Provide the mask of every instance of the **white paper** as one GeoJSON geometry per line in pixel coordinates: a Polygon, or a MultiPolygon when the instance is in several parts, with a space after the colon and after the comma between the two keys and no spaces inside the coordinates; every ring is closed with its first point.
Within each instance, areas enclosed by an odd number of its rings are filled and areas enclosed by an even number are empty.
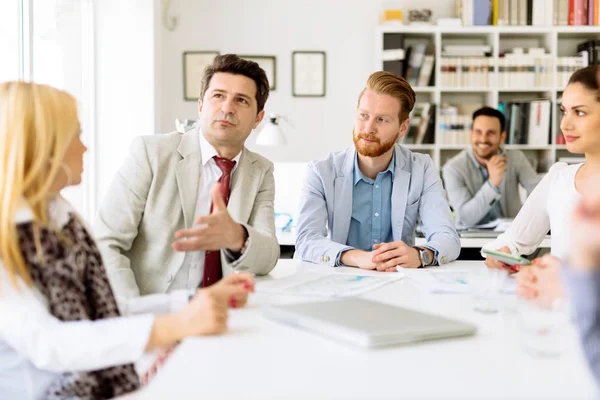
{"type": "Polygon", "coordinates": [[[302,273],[280,279],[262,282],[258,282],[256,290],[259,292],[301,296],[332,297],[344,297],[361,295],[368,292],[379,288],[386,284],[400,280],[405,276],[401,273],[382,273],[382,276],[365,275],[343,274],[302,273]]]}
{"type": "MultiPolygon", "coordinates": [[[[421,289],[431,293],[450,293],[467,294],[471,293],[471,289],[468,284],[468,277],[470,272],[466,270],[437,271],[431,269],[427,270],[409,270],[405,271],[406,277],[414,284],[421,289]]],[[[509,277],[504,285],[503,293],[515,293],[516,289],[516,282],[514,278],[509,277]]]]}

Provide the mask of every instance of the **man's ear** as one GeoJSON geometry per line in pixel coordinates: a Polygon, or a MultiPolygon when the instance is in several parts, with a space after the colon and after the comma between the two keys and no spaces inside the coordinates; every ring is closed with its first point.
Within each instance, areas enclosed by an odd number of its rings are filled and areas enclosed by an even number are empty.
{"type": "Polygon", "coordinates": [[[407,118],[400,124],[398,138],[402,138],[407,132],[409,125],[409,118],[407,118]]]}
{"type": "Polygon", "coordinates": [[[202,112],[202,106],[203,104],[201,99],[199,99],[198,102],[198,111],[199,113],[202,112]]]}
{"type": "Polygon", "coordinates": [[[260,124],[263,119],[265,114],[265,110],[263,108],[257,115],[255,121],[255,125],[254,123],[253,129],[257,129],[255,128],[260,124]]]}
{"type": "Polygon", "coordinates": [[[501,136],[500,134],[501,143],[504,144],[505,144],[507,136],[506,131],[502,131],[501,136]]]}

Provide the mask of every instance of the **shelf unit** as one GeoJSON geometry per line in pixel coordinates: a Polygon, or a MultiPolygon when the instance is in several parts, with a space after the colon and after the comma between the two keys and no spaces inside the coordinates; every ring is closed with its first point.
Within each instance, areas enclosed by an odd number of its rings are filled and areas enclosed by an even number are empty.
{"type": "MultiPolygon", "coordinates": [[[[516,149],[524,151],[528,157],[537,160],[538,172],[545,173],[558,158],[571,156],[564,145],[554,144],[555,138],[560,132],[560,125],[558,101],[563,88],[558,86],[557,57],[577,56],[577,44],[592,39],[600,39],[600,26],[565,26],[549,27],[527,26],[491,26],[448,28],[435,26],[385,25],[378,27],[376,34],[375,70],[383,70],[384,36],[390,34],[402,34],[407,43],[428,41],[432,43],[435,49],[434,86],[414,87],[417,97],[417,102],[428,102],[436,104],[436,124],[434,144],[406,145],[410,150],[430,154],[439,169],[450,158],[469,146],[442,144],[439,126],[439,105],[445,103],[455,104],[466,103],[486,105],[497,108],[500,101],[519,100],[539,98],[551,99],[551,108],[550,143],[546,146],[506,145],[506,149],[516,149]],[[500,53],[516,47],[543,47],[550,56],[552,63],[552,85],[545,87],[523,88],[479,87],[442,87],[438,84],[441,80],[441,60],[442,46],[447,44],[485,44],[491,46],[495,78],[495,82],[499,82],[500,53]]],[[[581,155],[571,155],[576,158],[581,155]]]]}

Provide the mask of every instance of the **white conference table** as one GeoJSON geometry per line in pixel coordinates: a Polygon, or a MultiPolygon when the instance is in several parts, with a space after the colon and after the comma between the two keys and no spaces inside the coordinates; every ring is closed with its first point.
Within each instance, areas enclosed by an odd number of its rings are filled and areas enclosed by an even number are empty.
{"type": "MultiPolygon", "coordinates": [[[[467,232],[460,236],[461,248],[480,248],[495,239],[499,233],[489,232],[489,235],[474,237],[475,235],[470,236],[467,232]]],[[[295,232],[282,232],[278,231],[276,235],[280,245],[289,246],[294,246],[296,241],[296,236],[295,232]]],[[[551,248],[551,236],[547,235],[543,240],[539,247],[542,248],[551,248]]],[[[425,238],[421,237],[415,237],[415,245],[419,246],[425,244],[426,242],[425,238]]]]}
{"type": "MultiPolygon", "coordinates": [[[[180,345],[154,380],[137,398],[160,399],[387,399],[395,398],[418,399],[588,399],[598,398],[598,392],[581,352],[574,327],[568,326],[564,337],[565,347],[561,355],[554,357],[536,357],[523,350],[520,342],[522,338],[515,309],[515,295],[503,295],[504,310],[497,314],[485,315],[473,311],[471,295],[449,294],[431,294],[420,290],[406,278],[364,295],[365,298],[413,308],[468,321],[478,326],[478,333],[472,337],[428,342],[370,350],[345,345],[302,330],[268,320],[261,315],[260,309],[264,304],[298,301],[287,296],[260,293],[260,281],[247,309],[231,311],[229,332],[221,336],[187,339],[180,345]]],[[[298,272],[324,270],[336,273],[373,273],[346,267],[332,268],[303,263],[296,260],[281,260],[267,279],[277,279],[298,272]]],[[[464,261],[448,264],[438,268],[451,269],[482,268],[483,263],[475,261],[464,261]]]]}

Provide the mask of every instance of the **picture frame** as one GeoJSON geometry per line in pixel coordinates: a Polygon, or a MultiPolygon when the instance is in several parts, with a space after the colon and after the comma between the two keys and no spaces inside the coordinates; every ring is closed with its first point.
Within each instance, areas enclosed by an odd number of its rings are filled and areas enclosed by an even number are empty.
{"type": "Polygon", "coordinates": [[[264,70],[267,76],[269,84],[270,91],[276,90],[276,74],[277,70],[276,65],[276,56],[266,55],[239,55],[240,58],[258,63],[260,67],[264,70]]]}
{"type": "Polygon", "coordinates": [[[183,53],[183,79],[184,101],[197,101],[199,98],[203,75],[204,75],[204,69],[213,62],[214,58],[221,53],[217,51],[187,51],[183,53]]]}
{"type": "Polygon", "coordinates": [[[294,97],[325,97],[326,93],[326,53],[323,51],[294,51],[292,54],[292,93],[294,97]]]}

